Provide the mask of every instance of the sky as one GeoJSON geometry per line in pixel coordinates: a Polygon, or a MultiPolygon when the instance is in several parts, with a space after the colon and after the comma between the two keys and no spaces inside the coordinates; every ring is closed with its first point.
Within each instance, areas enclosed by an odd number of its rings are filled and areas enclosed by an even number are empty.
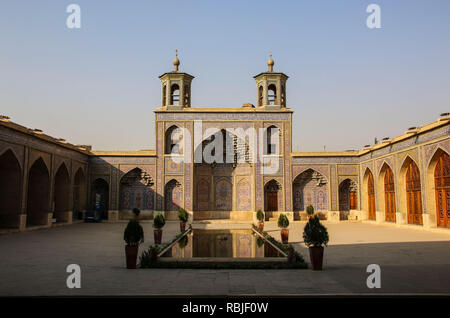
{"type": "Polygon", "coordinates": [[[12,121],[30,128],[38,128],[50,135],[75,144],[91,144],[94,150],[125,150],[154,149],[154,110],[161,105],[161,83],[158,76],[171,70],[175,49],[179,50],[180,70],[195,76],[192,86],[192,107],[238,107],[245,103],[256,103],[256,88],[253,76],[266,70],[270,49],[275,61],[274,71],[283,72],[289,76],[287,84],[287,106],[293,110],[293,151],[305,151],[361,149],[365,144],[373,144],[375,138],[396,137],[412,126],[420,126],[436,120],[439,114],[450,110],[450,0],[420,1],[375,1],[338,0],[282,1],[248,0],[206,1],[202,0],[144,1],[59,0],[47,1],[0,0],[0,114],[10,116],[12,121]],[[81,29],[70,29],[66,27],[67,6],[74,3],[81,7],[81,29]],[[381,29],[368,29],[366,7],[373,2],[381,7],[381,29]]]}

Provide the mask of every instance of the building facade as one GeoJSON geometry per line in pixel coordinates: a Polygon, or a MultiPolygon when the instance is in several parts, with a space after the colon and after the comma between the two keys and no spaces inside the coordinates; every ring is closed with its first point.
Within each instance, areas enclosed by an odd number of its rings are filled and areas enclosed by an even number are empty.
{"type": "Polygon", "coordinates": [[[161,75],[161,106],[155,110],[155,149],[136,151],[93,151],[89,146],[74,145],[11,122],[7,116],[0,117],[0,231],[18,231],[61,224],[69,224],[82,218],[84,210],[97,208],[108,221],[126,220],[132,217],[132,208],[140,208],[142,219],[152,219],[155,213],[162,212],[168,220],[177,220],[177,212],[180,206],[189,212],[191,221],[221,219],[254,221],[257,209],[265,211],[267,219],[275,219],[283,212],[292,220],[306,220],[306,206],[312,205],[322,218],[332,221],[349,220],[367,220],[379,223],[408,224],[429,228],[450,228],[450,172],[449,163],[450,141],[450,114],[442,114],[437,121],[420,127],[412,127],[400,136],[369,145],[358,151],[326,152],[292,152],[292,121],[293,111],[286,106],[286,93],[287,75],[273,71],[274,62],[271,57],[268,62],[268,71],[255,76],[257,98],[256,105],[246,104],[237,108],[191,108],[191,91],[193,76],[179,71],[179,59],[175,58],[173,71],[161,75]]]}

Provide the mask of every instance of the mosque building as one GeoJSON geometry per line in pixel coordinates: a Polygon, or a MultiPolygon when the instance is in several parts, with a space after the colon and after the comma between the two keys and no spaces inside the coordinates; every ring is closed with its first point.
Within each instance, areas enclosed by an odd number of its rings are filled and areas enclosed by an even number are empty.
{"type": "Polygon", "coordinates": [[[27,128],[13,122],[6,116],[0,116],[0,232],[18,231],[69,224],[81,221],[86,210],[99,208],[103,218],[111,222],[132,218],[132,208],[141,209],[141,219],[152,219],[155,213],[162,212],[168,220],[177,220],[177,211],[181,207],[188,211],[191,221],[218,220],[254,221],[257,209],[264,210],[267,220],[274,220],[283,212],[291,220],[306,220],[306,207],[312,205],[319,216],[330,221],[360,220],[389,224],[419,226],[427,229],[450,228],[450,115],[444,112],[435,122],[407,129],[403,135],[386,139],[357,151],[311,152],[292,152],[292,110],[287,107],[286,87],[288,79],[286,74],[274,71],[274,59],[270,57],[267,71],[254,76],[256,87],[256,103],[232,108],[196,108],[191,105],[192,84],[194,76],[180,71],[180,61],[176,56],[173,71],[161,74],[161,106],[155,110],[155,149],[134,151],[95,151],[88,145],[75,145],[47,135],[40,130],[27,128]],[[244,137],[237,132],[254,131],[255,135],[244,137]],[[210,148],[213,160],[202,156],[210,148]]]}

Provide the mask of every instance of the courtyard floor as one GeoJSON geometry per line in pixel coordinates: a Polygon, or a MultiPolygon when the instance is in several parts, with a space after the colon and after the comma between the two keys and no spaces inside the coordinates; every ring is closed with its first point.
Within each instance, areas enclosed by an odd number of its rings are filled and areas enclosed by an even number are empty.
{"type": "MultiPolygon", "coordinates": [[[[0,236],[0,296],[39,295],[207,295],[249,295],[262,294],[266,295],[331,294],[450,294],[450,233],[434,233],[420,230],[399,228],[391,226],[354,222],[326,223],[330,236],[330,245],[325,249],[324,270],[320,272],[309,270],[197,270],[175,269],[149,269],[127,270],[125,264],[123,233],[126,223],[83,223],[61,227],[31,231],[0,236]],[[381,289],[369,289],[366,285],[366,268],[368,264],[378,264],[381,268],[381,289]],[[81,268],[81,289],[70,289],[66,288],[67,264],[78,264],[81,268]]],[[[293,222],[290,227],[290,241],[309,263],[308,250],[303,246],[301,234],[304,226],[304,222],[293,222]]],[[[164,228],[163,243],[170,241],[179,229],[179,222],[168,222],[164,228]]],[[[143,223],[146,239],[140,250],[146,249],[153,241],[152,223],[143,223]]],[[[279,230],[274,222],[268,222],[265,229],[279,240],[279,230]]]]}

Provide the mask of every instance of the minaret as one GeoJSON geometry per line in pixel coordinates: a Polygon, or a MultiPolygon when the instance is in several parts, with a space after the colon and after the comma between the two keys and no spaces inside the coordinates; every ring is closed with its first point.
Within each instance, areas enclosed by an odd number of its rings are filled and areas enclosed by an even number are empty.
{"type": "Polygon", "coordinates": [[[268,109],[277,109],[286,107],[286,82],[288,78],[286,74],[273,71],[274,65],[274,61],[272,57],[272,51],[270,51],[270,57],[267,63],[268,67],[268,71],[259,74],[254,76],[257,86],[257,103],[258,107],[264,107],[268,109]]]}
{"type": "Polygon", "coordinates": [[[179,71],[180,60],[178,58],[178,50],[176,50],[176,56],[173,62],[174,71],[168,72],[161,75],[159,77],[162,83],[162,106],[169,110],[171,109],[175,110],[179,110],[184,108],[191,107],[191,83],[194,76],[179,71]]]}

